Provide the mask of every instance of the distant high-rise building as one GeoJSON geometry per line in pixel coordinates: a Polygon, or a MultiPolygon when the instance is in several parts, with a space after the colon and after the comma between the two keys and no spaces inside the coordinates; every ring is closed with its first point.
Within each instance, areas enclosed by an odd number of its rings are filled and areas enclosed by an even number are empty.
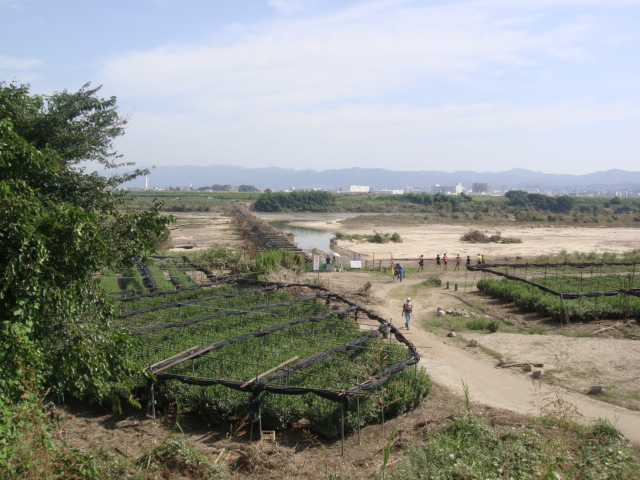
{"type": "Polygon", "coordinates": [[[348,185],[350,186],[340,187],[339,191],[341,192],[354,193],[369,193],[370,191],[370,187],[368,186],[352,185],[348,185]]]}
{"type": "Polygon", "coordinates": [[[493,193],[493,188],[491,183],[483,183],[477,182],[472,184],[472,192],[476,194],[489,194],[493,193]]]}
{"type": "Polygon", "coordinates": [[[459,183],[454,186],[449,186],[433,185],[430,192],[434,194],[439,193],[450,195],[457,195],[463,192],[464,190],[463,186],[459,183]]]}

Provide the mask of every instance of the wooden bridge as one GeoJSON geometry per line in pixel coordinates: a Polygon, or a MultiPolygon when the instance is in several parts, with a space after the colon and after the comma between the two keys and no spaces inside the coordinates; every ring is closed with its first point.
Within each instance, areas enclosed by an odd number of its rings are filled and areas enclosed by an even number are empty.
{"type": "Polygon", "coordinates": [[[228,213],[237,221],[241,235],[247,240],[253,243],[257,251],[268,250],[286,250],[301,255],[306,255],[286,234],[278,230],[265,221],[255,216],[244,205],[233,205],[228,213]]]}

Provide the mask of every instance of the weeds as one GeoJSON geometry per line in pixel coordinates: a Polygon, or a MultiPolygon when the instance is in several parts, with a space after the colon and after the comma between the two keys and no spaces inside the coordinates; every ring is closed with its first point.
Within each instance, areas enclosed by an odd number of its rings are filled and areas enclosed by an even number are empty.
{"type": "Polygon", "coordinates": [[[394,480],[408,480],[418,478],[428,478],[434,480],[463,479],[532,479],[536,478],[557,479],[588,480],[596,478],[605,480],[636,480],[640,478],[640,462],[632,456],[625,441],[611,425],[605,422],[599,422],[592,426],[584,426],[571,421],[551,424],[547,423],[514,426],[490,425],[480,418],[466,414],[454,418],[449,423],[427,438],[423,445],[415,447],[401,464],[395,464],[395,472],[390,478],[394,480]]]}
{"type": "Polygon", "coordinates": [[[386,447],[384,450],[382,467],[381,468],[381,476],[382,480],[386,480],[387,478],[386,472],[388,463],[389,464],[391,448],[393,439],[395,435],[395,429],[390,436],[387,442],[386,447]]]}
{"type": "Polygon", "coordinates": [[[170,436],[166,441],[153,447],[143,454],[138,461],[139,468],[150,474],[158,474],[163,476],[163,478],[169,478],[171,472],[194,479],[217,479],[223,477],[218,467],[208,460],[206,456],[186,443],[184,440],[170,436]]]}

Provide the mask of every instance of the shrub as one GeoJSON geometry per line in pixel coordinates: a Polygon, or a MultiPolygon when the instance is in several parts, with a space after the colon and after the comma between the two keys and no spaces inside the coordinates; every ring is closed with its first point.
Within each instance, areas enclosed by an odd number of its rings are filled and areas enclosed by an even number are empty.
{"type": "Polygon", "coordinates": [[[157,472],[164,478],[173,478],[172,472],[183,479],[183,477],[205,479],[222,478],[221,472],[217,466],[212,462],[202,453],[192,447],[182,440],[174,437],[169,437],[163,442],[152,447],[139,458],[138,463],[141,469],[145,469],[148,473],[153,472],[157,472]]]}
{"type": "Polygon", "coordinates": [[[461,241],[464,241],[472,243],[488,243],[490,238],[479,230],[471,230],[466,233],[461,237],[461,241]]]}
{"type": "Polygon", "coordinates": [[[500,241],[500,243],[505,244],[522,243],[522,240],[518,238],[514,237],[502,237],[500,241]]]}
{"type": "Polygon", "coordinates": [[[429,287],[439,287],[442,285],[442,281],[441,277],[437,276],[434,275],[429,277],[421,283],[421,285],[429,287]]]}
{"type": "Polygon", "coordinates": [[[484,330],[492,332],[498,331],[500,327],[500,323],[497,319],[479,318],[474,318],[466,321],[466,327],[471,330],[484,330]]]}

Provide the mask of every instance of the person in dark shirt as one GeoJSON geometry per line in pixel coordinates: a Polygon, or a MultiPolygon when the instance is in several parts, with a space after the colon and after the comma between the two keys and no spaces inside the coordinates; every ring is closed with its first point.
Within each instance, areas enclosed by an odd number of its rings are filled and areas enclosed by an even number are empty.
{"type": "Polygon", "coordinates": [[[409,330],[410,328],[410,324],[412,313],[412,309],[413,307],[411,302],[411,298],[406,298],[406,300],[402,307],[402,316],[404,316],[406,329],[409,330]]]}

